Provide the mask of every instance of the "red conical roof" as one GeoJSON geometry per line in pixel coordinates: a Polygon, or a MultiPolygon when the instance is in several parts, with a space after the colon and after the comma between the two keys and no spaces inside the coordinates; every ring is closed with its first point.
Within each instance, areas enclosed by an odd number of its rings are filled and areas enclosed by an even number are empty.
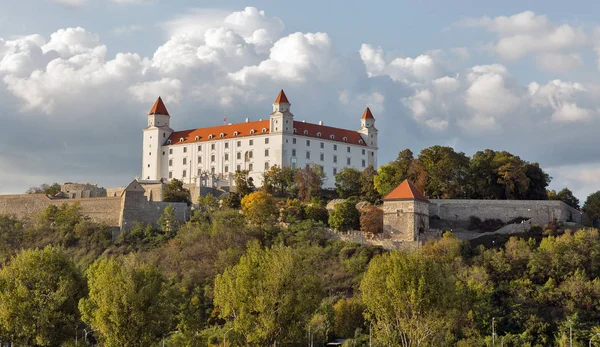
{"type": "Polygon", "coordinates": [[[283,103],[289,103],[289,102],[283,90],[284,89],[282,89],[279,94],[277,98],[274,103],[276,104],[283,103]]]}
{"type": "Polygon", "coordinates": [[[367,107],[363,114],[363,115],[361,119],[374,119],[374,118],[371,112],[370,108],[367,107]]]}
{"type": "Polygon", "coordinates": [[[169,114],[160,96],[159,96],[157,100],[151,110],[150,109],[149,115],[166,115],[168,116],[169,114]]]}
{"type": "Polygon", "coordinates": [[[407,180],[405,180],[397,187],[384,198],[384,200],[397,200],[410,199],[419,200],[423,201],[428,202],[427,198],[420,192],[407,180]]]}

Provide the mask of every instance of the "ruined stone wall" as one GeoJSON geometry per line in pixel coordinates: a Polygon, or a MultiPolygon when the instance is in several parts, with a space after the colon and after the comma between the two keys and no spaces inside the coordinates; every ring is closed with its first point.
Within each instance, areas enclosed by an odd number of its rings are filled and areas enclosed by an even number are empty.
{"type": "Polygon", "coordinates": [[[84,184],[74,183],[66,183],[61,186],[61,192],[65,193],[70,199],[80,198],[108,197],[106,189],[88,183],[84,184]]]}
{"type": "Polygon", "coordinates": [[[148,201],[163,201],[164,197],[164,191],[166,187],[166,184],[162,183],[144,184],[143,183],[141,184],[145,191],[145,195],[148,201]]]}
{"type": "Polygon", "coordinates": [[[121,197],[90,198],[82,199],[52,200],[42,194],[23,194],[21,195],[0,195],[0,214],[5,214],[12,215],[20,219],[30,219],[41,212],[50,205],[60,206],[64,203],[80,203],[83,214],[90,217],[93,221],[106,224],[109,226],[120,226],[121,197]]]}
{"type": "Polygon", "coordinates": [[[118,187],[116,188],[106,188],[107,193],[107,197],[120,197],[123,193],[126,187],[118,187]]]}
{"type": "Polygon", "coordinates": [[[137,192],[125,191],[121,205],[121,226],[123,230],[128,230],[132,228],[136,222],[141,222],[147,224],[152,224],[156,225],[163,213],[165,208],[170,205],[174,207],[177,220],[181,221],[185,221],[189,220],[190,214],[190,210],[186,203],[173,203],[149,201],[143,192],[137,192]]]}
{"type": "Polygon", "coordinates": [[[430,216],[436,216],[443,220],[456,221],[468,221],[471,216],[476,216],[482,220],[489,219],[499,219],[506,222],[518,217],[528,218],[535,224],[545,224],[555,218],[562,221],[570,220],[582,224],[585,218],[584,214],[561,201],[555,200],[491,200],[431,199],[429,207],[430,216]]]}

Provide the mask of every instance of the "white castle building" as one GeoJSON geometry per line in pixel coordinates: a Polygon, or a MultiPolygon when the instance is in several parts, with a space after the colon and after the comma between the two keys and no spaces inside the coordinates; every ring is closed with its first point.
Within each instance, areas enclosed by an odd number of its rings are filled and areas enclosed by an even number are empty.
{"type": "Polygon", "coordinates": [[[375,126],[375,120],[369,108],[366,109],[360,121],[360,127],[357,131],[344,129],[294,120],[294,116],[290,111],[291,104],[282,90],[273,104],[273,110],[268,119],[180,131],[175,131],[170,128],[170,116],[160,96],[148,115],[148,125],[143,131],[143,164],[141,181],[148,183],[178,179],[188,184],[193,184],[208,173],[221,178],[231,177],[237,170],[248,170],[256,185],[262,186],[262,173],[274,165],[298,168],[313,164],[320,165],[326,176],[323,187],[330,188],[334,187],[336,173],[344,167],[351,167],[361,171],[371,164],[377,169],[378,132],[375,126]]]}

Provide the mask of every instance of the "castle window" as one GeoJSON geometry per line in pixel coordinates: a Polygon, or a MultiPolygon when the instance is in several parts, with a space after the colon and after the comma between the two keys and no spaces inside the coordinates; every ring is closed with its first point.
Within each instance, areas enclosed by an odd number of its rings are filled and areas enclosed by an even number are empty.
{"type": "Polygon", "coordinates": [[[307,129],[306,131],[305,129],[303,132],[304,135],[307,135],[308,133],[307,129]]]}
{"type": "Polygon", "coordinates": [[[265,157],[268,157],[269,155],[269,149],[265,149],[265,157]]]}
{"type": "Polygon", "coordinates": [[[151,156],[151,152],[149,152],[149,156],[151,156]]]}
{"type": "Polygon", "coordinates": [[[180,143],[183,143],[184,142],[184,138],[182,138],[184,137],[180,138],[180,143]]]}
{"type": "Polygon", "coordinates": [[[173,149],[171,149],[173,148],[169,149],[169,154],[173,154],[173,149]]]}
{"type": "Polygon", "coordinates": [[[366,167],[366,162],[363,158],[362,162],[362,166],[363,168],[366,167]]]}
{"type": "Polygon", "coordinates": [[[337,163],[337,157],[335,154],[333,157],[333,162],[336,163],[337,163]]]}
{"type": "Polygon", "coordinates": [[[296,149],[292,149],[292,156],[295,157],[296,155],[296,149]]]}
{"type": "Polygon", "coordinates": [[[215,150],[216,146],[215,144],[211,144],[211,150],[215,150]]]}
{"type": "Polygon", "coordinates": [[[197,176],[201,176],[201,170],[199,167],[197,174],[197,176]]]}
{"type": "Polygon", "coordinates": [[[249,151],[248,154],[248,158],[253,158],[253,151],[249,151]]]}
{"type": "Polygon", "coordinates": [[[229,169],[228,170],[228,166],[225,166],[224,168],[224,172],[227,173],[228,173],[229,169]]]}
{"type": "Polygon", "coordinates": [[[241,170],[241,165],[237,165],[236,170],[239,171],[241,170]]]}
{"type": "Polygon", "coordinates": [[[249,140],[249,145],[252,146],[253,144],[253,140],[249,140]]]}
{"type": "Polygon", "coordinates": [[[200,155],[198,158],[198,163],[202,163],[202,158],[200,155]]]}
{"type": "Polygon", "coordinates": [[[215,168],[213,167],[211,167],[211,172],[214,176],[215,172],[215,168]]]}
{"type": "Polygon", "coordinates": [[[226,135],[223,133],[222,133],[220,134],[220,138],[222,138],[226,135]]]}
{"type": "Polygon", "coordinates": [[[202,146],[200,144],[198,147],[198,151],[201,151],[202,150],[202,146]]]}
{"type": "Polygon", "coordinates": [[[148,164],[147,166],[149,169],[150,165],[150,164],[148,164]]]}
{"type": "Polygon", "coordinates": [[[241,141],[237,141],[237,147],[241,147],[241,141]]]}
{"type": "Polygon", "coordinates": [[[169,176],[168,174],[169,179],[172,179],[172,172],[169,172],[169,176]]]}
{"type": "Polygon", "coordinates": [[[324,154],[322,153],[320,153],[320,161],[324,161],[324,154]]]}
{"type": "Polygon", "coordinates": [[[208,138],[211,139],[215,136],[213,134],[209,134],[208,138]]]}
{"type": "Polygon", "coordinates": [[[347,147],[347,152],[350,153],[351,152],[351,148],[349,147],[347,147]]]}
{"type": "Polygon", "coordinates": [[[234,133],[234,137],[235,135],[237,137],[239,134],[238,130],[237,132],[236,130],[234,133]]]}
{"type": "Polygon", "coordinates": [[[253,130],[252,128],[250,131],[250,134],[254,134],[255,132],[254,128],[253,130]]]}
{"type": "Polygon", "coordinates": [[[211,162],[215,162],[215,155],[211,155],[211,162]]]}
{"type": "Polygon", "coordinates": [[[337,168],[333,168],[333,175],[335,176],[337,173],[337,168]]]}
{"type": "Polygon", "coordinates": [[[249,171],[253,171],[253,165],[251,162],[248,166],[249,171]]]}
{"type": "Polygon", "coordinates": [[[346,142],[347,142],[347,137],[343,137],[343,141],[346,142]]]}
{"type": "Polygon", "coordinates": [[[321,137],[321,133],[319,132],[318,131],[316,135],[318,136],[316,137],[321,137]]]}
{"type": "Polygon", "coordinates": [[[169,166],[173,166],[173,161],[171,158],[169,161],[169,166]]]}
{"type": "Polygon", "coordinates": [[[195,139],[197,141],[201,138],[198,136],[196,136],[195,139]]]}
{"type": "Polygon", "coordinates": [[[266,133],[266,128],[263,128],[262,131],[262,133],[266,133]]]}
{"type": "Polygon", "coordinates": [[[182,176],[183,178],[187,177],[187,173],[186,170],[183,170],[182,176]]]}
{"type": "Polygon", "coordinates": [[[187,147],[184,147],[183,149],[183,153],[187,153],[187,147]]]}
{"type": "Polygon", "coordinates": [[[187,158],[183,158],[183,165],[186,165],[187,163],[187,158]]]}
{"type": "Polygon", "coordinates": [[[229,159],[229,154],[225,154],[224,159],[226,161],[230,160],[229,159]]]}
{"type": "Polygon", "coordinates": [[[241,158],[241,152],[237,152],[237,159],[240,160],[241,158]]]}
{"type": "Polygon", "coordinates": [[[323,149],[324,148],[324,144],[322,141],[320,144],[320,148],[323,149]]]}
{"type": "Polygon", "coordinates": [[[269,144],[269,138],[265,138],[265,144],[269,144]]]}
{"type": "Polygon", "coordinates": [[[171,144],[173,142],[170,140],[171,139],[167,140],[167,144],[171,144]]]}
{"type": "Polygon", "coordinates": [[[306,154],[306,159],[310,159],[310,151],[307,151],[306,154]]]}
{"type": "Polygon", "coordinates": [[[229,144],[227,141],[225,144],[225,149],[228,149],[229,148],[229,144]]]}
{"type": "Polygon", "coordinates": [[[362,149],[362,155],[365,155],[365,151],[366,153],[365,149],[362,149]]]}
{"type": "Polygon", "coordinates": [[[347,158],[347,165],[351,165],[351,158],[347,158]]]}
{"type": "Polygon", "coordinates": [[[269,163],[267,162],[265,162],[264,169],[267,170],[269,169],[269,163]]]}
{"type": "Polygon", "coordinates": [[[294,128],[293,131],[294,135],[297,131],[296,128],[294,128]]]}
{"type": "Polygon", "coordinates": [[[293,138],[292,141],[293,144],[296,144],[296,138],[293,138]]]}
{"type": "Polygon", "coordinates": [[[163,133],[163,138],[167,137],[166,136],[166,133],[163,133]]]}
{"type": "Polygon", "coordinates": [[[164,152],[163,150],[162,155],[165,155],[165,151],[164,152]]]}
{"type": "Polygon", "coordinates": [[[337,146],[335,143],[333,146],[334,150],[337,150],[337,146]]]}
{"type": "Polygon", "coordinates": [[[306,146],[310,146],[310,140],[306,140],[306,146]]]}
{"type": "Polygon", "coordinates": [[[330,135],[330,139],[332,139],[332,140],[336,137],[333,135],[334,134],[330,135]]]}

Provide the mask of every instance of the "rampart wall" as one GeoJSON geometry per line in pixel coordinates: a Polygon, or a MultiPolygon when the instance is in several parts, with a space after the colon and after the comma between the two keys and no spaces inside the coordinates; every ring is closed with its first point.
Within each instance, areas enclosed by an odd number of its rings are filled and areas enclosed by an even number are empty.
{"type": "Polygon", "coordinates": [[[430,217],[436,216],[443,220],[456,221],[468,221],[471,216],[476,216],[482,220],[489,219],[499,219],[506,222],[518,217],[528,218],[535,224],[545,224],[555,218],[562,221],[573,221],[583,225],[585,216],[581,211],[577,210],[558,200],[496,200],[442,199],[430,199],[429,212],[430,217]]]}

